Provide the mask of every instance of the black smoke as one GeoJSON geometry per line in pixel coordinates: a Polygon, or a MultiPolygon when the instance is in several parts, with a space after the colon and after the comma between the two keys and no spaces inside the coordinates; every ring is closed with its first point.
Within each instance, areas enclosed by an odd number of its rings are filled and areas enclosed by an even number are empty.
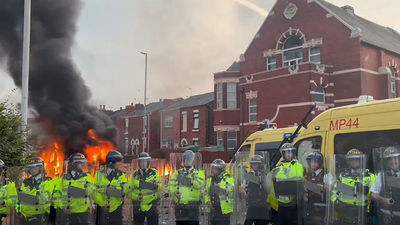
{"type": "MultiPolygon", "coordinates": [[[[77,28],[77,21],[82,5],[82,0],[32,0],[30,64],[29,103],[36,113],[36,121],[40,128],[40,136],[46,140],[59,138],[64,142],[69,154],[83,151],[87,142],[93,143],[87,135],[89,129],[94,129],[97,135],[114,143],[116,138],[116,130],[109,119],[88,103],[91,96],[90,90],[85,84],[71,57],[71,52],[77,28]]],[[[1,0],[0,9],[0,59],[6,63],[8,71],[17,86],[21,87],[23,26],[24,0],[1,0]]]]}

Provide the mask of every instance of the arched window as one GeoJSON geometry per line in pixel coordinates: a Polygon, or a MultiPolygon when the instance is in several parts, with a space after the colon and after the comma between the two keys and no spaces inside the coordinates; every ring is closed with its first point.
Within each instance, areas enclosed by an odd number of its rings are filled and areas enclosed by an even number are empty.
{"type": "Polygon", "coordinates": [[[398,97],[397,84],[398,72],[396,68],[392,66],[390,68],[391,73],[390,76],[390,85],[389,89],[390,95],[389,97],[391,98],[395,98],[398,97]]]}
{"type": "Polygon", "coordinates": [[[285,42],[283,46],[283,64],[284,66],[295,65],[303,62],[303,55],[302,40],[297,36],[290,36],[285,42]]]}
{"type": "Polygon", "coordinates": [[[325,90],[322,86],[318,85],[315,90],[314,97],[314,101],[320,103],[325,103],[325,90]]]}
{"type": "Polygon", "coordinates": [[[184,147],[188,145],[188,143],[186,139],[184,137],[181,141],[181,146],[184,147]]]}

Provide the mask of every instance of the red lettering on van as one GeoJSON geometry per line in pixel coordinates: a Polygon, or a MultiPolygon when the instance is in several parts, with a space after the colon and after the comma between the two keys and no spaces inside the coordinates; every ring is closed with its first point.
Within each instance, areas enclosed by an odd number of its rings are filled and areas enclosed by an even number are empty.
{"type": "Polygon", "coordinates": [[[356,119],[349,118],[351,119],[341,119],[334,121],[330,121],[330,130],[340,130],[347,127],[348,129],[357,128],[359,127],[359,118],[354,118],[356,119]]]}

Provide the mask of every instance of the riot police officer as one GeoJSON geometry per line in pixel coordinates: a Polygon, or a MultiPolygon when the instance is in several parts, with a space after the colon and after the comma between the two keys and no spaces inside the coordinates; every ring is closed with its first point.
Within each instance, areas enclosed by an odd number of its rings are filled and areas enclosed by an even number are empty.
{"type": "Polygon", "coordinates": [[[245,176],[245,185],[247,205],[248,206],[244,225],[267,225],[270,218],[270,208],[267,202],[268,193],[267,192],[266,175],[264,172],[264,167],[263,162],[264,158],[260,155],[254,155],[250,161],[250,170],[245,176]]]}
{"type": "Polygon", "coordinates": [[[372,199],[378,203],[378,217],[381,225],[391,224],[390,225],[400,224],[400,157],[400,150],[393,146],[391,146],[386,148],[383,152],[382,157],[379,157],[377,163],[384,165],[379,172],[376,180],[371,189],[371,195],[372,199]]]}
{"type": "Polygon", "coordinates": [[[201,203],[201,191],[204,186],[205,182],[205,176],[204,171],[197,169],[193,167],[195,156],[194,151],[188,150],[183,153],[182,159],[183,163],[183,167],[175,172],[171,178],[168,185],[168,189],[169,193],[173,196],[175,205],[175,215],[176,225],[199,225],[199,207],[201,203]]]}
{"type": "Polygon", "coordinates": [[[125,186],[127,182],[126,176],[120,169],[124,157],[119,151],[113,150],[107,154],[106,159],[106,165],[105,169],[97,171],[95,175],[95,179],[94,183],[96,188],[94,194],[94,200],[98,206],[97,215],[98,224],[105,225],[122,225],[123,216],[122,209],[126,190],[125,186]]]}
{"type": "Polygon", "coordinates": [[[333,223],[338,224],[352,225],[353,224],[368,224],[371,220],[368,213],[368,206],[370,198],[369,196],[372,185],[375,180],[375,176],[366,169],[366,162],[367,158],[365,154],[357,149],[350,149],[345,156],[347,167],[337,175],[336,182],[332,191],[331,200],[335,207],[334,208],[333,215],[335,215],[333,223]]]}
{"type": "Polygon", "coordinates": [[[1,218],[0,222],[1,224],[3,220],[4,221],[8,214],[9,209],[10,209],[16,205],[17,201],[17,191],[14,182],[7,182],[6,177],[6,168],[7,168],[3,160],[0,159],[0,220],[1,218]]]}
{"type": "Polygon", "coordinates": [[[326,206],[326,201],[325,190],[326,188],[325,183],[327,182],[332,183],[332,178],[330,178],[328,182],[328,176],[325,172],[323,164],[323,158],[322,154],[318,151],[313,151],[307,155],[306,160],[308,165],[308,169],[305,174],[305,203],[303,206],[305,210],[304,224],[316,225],[324,223],[325,214],[326,206]]]}
{"type": "Polygon", "coordinates": [[[81,153],[75,153],[68,158],[68,172],[62,176],[62,178],[55,181],[56,186],[53,197],[55,206],[59,211],[56,218],[58,224],[88,225],[90,224],[90,212],[92,207],[91,202],[91,197],[93,193],[94,187],[91,175],[85,171],[84,171],[87,161],[86,157],[81,153]]]}
{"type": "Polygon", "coordinates": [[[17,213],[21,214],[21,219],[20,223],[24,225],[38,225],[47,224],[49,219],[50,207],[51,202],[54,189],[54,184],[51,178],[47,177],[44,168],[44,164],[43,160],[39,157],[35,157],[28,160],[26,166],[29,177],[24,179],[21,187],[18,192],[18,201],[16,209],[17,213]]]}
{"type": "Polygon", "coordinates": [[[158,213],[157,206],[160,200],[160,192],[162,191],[162,187],[161,178],[158,171],[155,169],[150,167],[151,158],[149,154],[145,152],[139,154],[138,162],[139,164],[139,170],[135,171],[132,176],[129,182],[129,195],[133,202],[134,208],[134,225],[143,225],[146,218],[147,220],[147,225],[158,225],[159,217],[158,213]]]}
{"type": "Polygon", "coordinates": [[[295,157],[295,148],[291,143],[286,143],[281,146],[280,151],[282,159],[282,164],[271,172],[274,180],[275,192],[277,196],[277,200],[279,205],[278,216],[278,225],[297,225],[300,220],[300,216],[301,208],[299,199],[303,196],[300,189],[303,176],[303,167],[298,161],[295,157]],[[280,192],[282,191],[282,187],[291,187],[292,189],[285,194],[280,192]],[[284,185],[277,189],[279,183],[284,185]],[[290,182],[296,182],[294,183],[288,183],[290,182]]]}
{"type": "Polygon", "coordinates": [[[205,198],[205,202],[208,206],[207,210],[210,214],[210,225],[230,225],[230,217],[233,211],[233,197],[234,181],[232,177],[225,171],[226,166],[225,162],[221,159],[217,159],[212,162],[211,167],[211,177],[207,181],[206,185],[205,198]]]}

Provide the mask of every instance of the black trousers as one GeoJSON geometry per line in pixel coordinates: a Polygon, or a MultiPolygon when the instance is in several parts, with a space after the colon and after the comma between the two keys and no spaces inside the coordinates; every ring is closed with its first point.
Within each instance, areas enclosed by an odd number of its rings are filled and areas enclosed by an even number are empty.
{"type": "Polygon", "coordinates": [[[199,225],[199,221],[176,221],[176,225],[199,225]]]}
{"type": "MultiPolygon", "coordinates": [[[[58,217],[56,224],[57,225],[90,225],[89,220],[89,213],[85,212],[87,213],[73,213],[65,215],[61,215],[61,219],[60,217],[58,217]]],[[[59,212],[59,213],[63,213],[61,212],[63,211],[59,212]]],[[[60,215],[59,214],[56,215],[58,216],[60,215]]]]}
{"type": "Polygon", "coordinates": [[[230,214],[228,214],[224,215],[212,216],[210,219],[210,225],[230,225],[230,214]]]}
{"type": "Polygon", "coordinates": [[[43,215],[38,215],[28,218],[23,217],[25,216],[21,216],[20,223],[22,225],[47,225],[49,222],[49,215],[47,214],[41,214],[43,215]]]}
{"type": "Polygon", "coordinates": [[[157,206],[153,206],[150,210],[145,212],[139,210],[135,210],[134,208],[134,224],[137,225],[144,225],[145,218],[147,221],[146,225],[158,225],[159,221],[159,217],[157,208],[155,207],[157,206]]]}
{"type": "Polygon", "coordinates": [[[246,219],[244,223],[244,225],[266,225],[268,224],[268,220],[264,220],[250,219],[246,219]]]}
{"type": "Polygon", "coordinates": [[[122,212],[123,208],[123,204],[116,209],[116,210],[112,212],[108,212],[108,209],[106,209],[103,207],[97,207],[97,215],[96,224],[99,225],[122,225],[123,223],[123,214],[122,212]]]}
{"type": "Polygon", "coordinates": [[[297,206],[281,206],[280,204],[278,211],[278,225],[299,225],[298,210],[297,206]]]}

